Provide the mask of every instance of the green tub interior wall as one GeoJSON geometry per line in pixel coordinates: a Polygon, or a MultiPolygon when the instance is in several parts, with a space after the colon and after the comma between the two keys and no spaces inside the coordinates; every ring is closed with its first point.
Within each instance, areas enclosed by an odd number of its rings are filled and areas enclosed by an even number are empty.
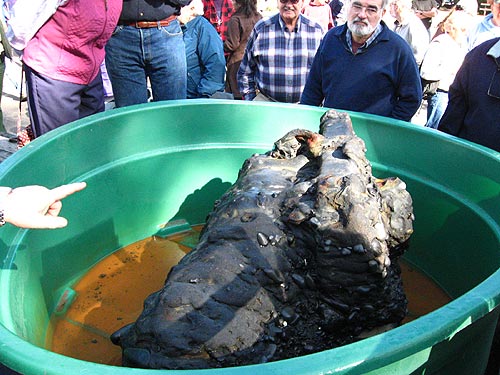
{"type": "MultiPolygon", "coordinates": [[[[63,290],[109,253],[154,233],[167,221],[182,218],[193,224],[202,223],[215,200],[234,182],[243,161],[252,153],[268,151],[276,140],[294,128],[318,129],[319,119],[326,109],[282,104],[263,104],[202,100],[149,104],[111,111],[81,120],[54,131],[23,148],[0,165],[0,185],[15,187],[30,184],[40,184],[50,187],[74,181],[87,180],[87,189],[64,200],[63,215],[69,219],[69,227],[55,231],[18,229],[8,225],[1,229],[0,248],[0,324],[0,361],[25,374],[129,374],[148,374],[152,371],[91,364],[42,350],[49,317],[63,290]]],[[[368,156],[377,177],[397,176],[405,181],[414,201],[415,231],[405,258],[435,280],[454,300],[443,308],[387,333],[344,347],[304,357],[262,365],[220,370],[216,373],[318,374],[323,373],[350,374],[472,374],[484,367],[498,313],[500,275],[497,270],[500,263],[500,158],[498,153],[418,126],[370,115],[351,113],[355,131],[366,143],[368,156]]],[[[198,370],[189,373],[209,374],[215,371],[198,370]]],[[[165,371],[170,374],[187,372],[165,371]]]]}

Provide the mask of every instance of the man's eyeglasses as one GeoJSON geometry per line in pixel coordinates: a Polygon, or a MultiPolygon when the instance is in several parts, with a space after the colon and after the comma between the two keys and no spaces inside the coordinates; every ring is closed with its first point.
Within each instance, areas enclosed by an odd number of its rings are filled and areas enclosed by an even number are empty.
{"type": "Polygon", "coordinates": [[[370,6],[362,6],[361,4],[357,3],[352,3],[351,6],[351,8],[354,12],[359,13],[364,9],[367,15],[370,16],[374,16],[378,14],[379,12],[379,8],[376,6],[368,5],[370,6]]]}
{"type": "Polygon", "coordinates": [[[293,4],[297,4],[300,0],[280,0],[280,3],[285,4],[289,3],[293,4]]]}

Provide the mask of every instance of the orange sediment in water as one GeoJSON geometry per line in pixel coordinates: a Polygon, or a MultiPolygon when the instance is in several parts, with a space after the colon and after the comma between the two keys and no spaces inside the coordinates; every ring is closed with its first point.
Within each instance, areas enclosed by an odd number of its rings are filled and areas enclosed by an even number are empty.
{"type": "Polygon", "coordinates": [[[451,300],[450,296],[442,289],[430,278],[404,261],[405,260],[400,260],[401,274],[403,281],[404,290],[408,300],[408,314],[402,323],[406,323],[429,313],[450,302],[451,300]]]}
{"type": "MultiPolygon", "coordinates": [[[[76,293],[76,297],[64,314],[54,314],[51,320],[51,327],[47,340],[47,348],[55,352],[71,357],[98,363],[121,366],[121,348],[111,343],[109,337],[112,333],[126,325],[135,321],[142,311],[144,300],[152,293],[162,288],[170,268],[178,263],[180,259],[196,245],[201,227],[197,227],[189,231],[173,235],[166,238],[153,237],[142,240],[123,248],[107,257],[97,264],[72,288],[76,293]]],[[[405,262],[401,261],[402,275],[406,294],[409,301],[409,313],[404,322],[410,321],[437,309],[450,301],[450,297],[429,278],[405,262]]]]}
{"type": "Polygon", "coordinates": [[[142,311],[144,300],[152,293],[162,288],[169,270],[193,247],[188,244],[198,242],[199,228],[193,230],[165,238],[152,237],[136,242],[117,251],[104,259],[87,272],[73,288],[77,295],[64,315],[54,314],[51,320],[51,333],[47,340],[47,347],[57,353],[92,362],[121,366],[121,348],[111,343],[109,335],[127,324],[135,321],[142,311]]]}

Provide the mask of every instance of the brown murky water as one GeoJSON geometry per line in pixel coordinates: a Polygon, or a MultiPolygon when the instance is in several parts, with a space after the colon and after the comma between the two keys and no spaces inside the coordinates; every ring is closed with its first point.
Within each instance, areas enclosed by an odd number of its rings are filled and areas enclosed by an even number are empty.
{"type": "MultiPolygon", "coordinates": [[[[112,254],[93,267],[67,294],[76,296],[68,306],[61,305],[58,312],[53,315],[46,345],[49,350],[71,357],[93,362],[121,366],[121,348],[112,344],[109,339],[109,335],[123,326],[136,320],[142,311],[143,302],[149,294],[162,288],[169,269],[174,265],[197,244],[200,227],[196,227],[191,230],[165,238],[153,237],[136,242],[112,254]]],[[[409,321],[426,314],[449,302],[450,298],[429,278],[402,261],[401,265],[404,284],[409,303],[409,314],[405,321],[409,321]]]]}

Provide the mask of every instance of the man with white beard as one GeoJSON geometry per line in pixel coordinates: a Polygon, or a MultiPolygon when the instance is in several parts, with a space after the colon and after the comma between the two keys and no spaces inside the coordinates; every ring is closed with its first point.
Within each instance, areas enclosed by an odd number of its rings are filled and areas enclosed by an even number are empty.
{"type": "Polygon", "coordinates": [[[350,0],[347,4],[347,23],[332,29],[325,35],[316,54],[299,103],[303,104],[368,113],[409,121],[419,108],[422,98],[422,91],[418,68],[409,45],[404,40],[389,29],[382,19],[386,11],[387,0],[350,0]]]}

